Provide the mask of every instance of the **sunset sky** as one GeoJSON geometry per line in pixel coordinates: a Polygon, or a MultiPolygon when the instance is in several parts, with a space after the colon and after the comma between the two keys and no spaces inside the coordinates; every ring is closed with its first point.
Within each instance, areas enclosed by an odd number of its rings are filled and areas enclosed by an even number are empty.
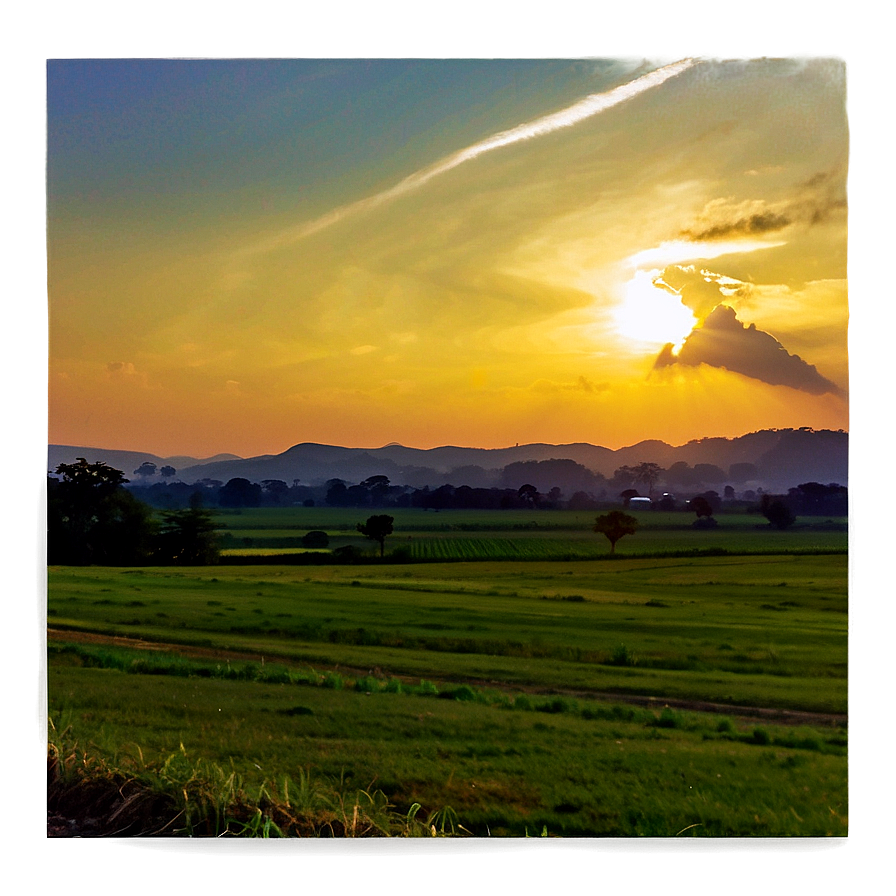
{"type": "Polygon", "coordinates": [[[825,58],[742,61],[656,58],[543,60],[51,61],[48,66],[49,441],[57,443],[197,456],[278,453],[301,441],[374,448],[393,441],[416,447],[588,442],[615,448],[653,437],[676,445],[702,436],[730,436],[771,427],[848,428],[846,236],[848,144],[845,66],[825,58]]]}

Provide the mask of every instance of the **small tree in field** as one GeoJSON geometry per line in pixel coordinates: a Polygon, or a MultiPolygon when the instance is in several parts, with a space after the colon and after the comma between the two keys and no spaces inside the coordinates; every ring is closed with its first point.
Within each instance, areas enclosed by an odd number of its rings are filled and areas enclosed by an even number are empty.
{"type": "Polygon", "coordinates": [[[618,510],[614,510],[605,515],[596,518],[594,529],[595,533],[604,534],[611,543],[611,554],[615,553],[615,543],[626,535],[631,535],[636,532],[638,525],[637,519],[618,510]]]}
{"type": "Polygon", "coordinates": [[[357,524],[357,530],[366,537],[379,543],[381,558],[384,554],[384,546],[385,538],[393,532],[394,517],[387,515],[375,515],[368,518],[365,524],[357,524]]]}

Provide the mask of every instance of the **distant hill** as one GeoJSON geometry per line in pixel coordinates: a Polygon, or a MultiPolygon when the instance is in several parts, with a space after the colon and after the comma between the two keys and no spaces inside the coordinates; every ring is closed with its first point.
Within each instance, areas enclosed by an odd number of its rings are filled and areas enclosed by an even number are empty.
{"type": "Polygon", "coordinates": [[[150,453],[63,445],[48,445],[47,471],[54,471],[60,463],[74,463],[79,457],[83,457],[91,463],[101,461],[116,469],[123,471],[128,478],[144,462],[153,463],[160,467],[166,465],[174,467],[178,472],[179,477],[183,469],[206,463],[239,460],[239,456],[231,454],[219,454],[205,459],[180,455],[168,457],[161,457],[150,453]]]}
{"type": "Polygon", "coordinates": [[[736,438],[703,438],[676,447],[653,439],[615,450],[586,443],[555,445],[537,443],[498,449],[486,449],[449,446],[420,450],[393,443],[377,449],[351,448],[310,443],[298,444],[279,454],[244,458],[233,455],[217,455],[211,458],[161,457],[145,453],[50,445],[48,469],[82,456],[91,461],[101,460],[129,475],[144,462],[174,466],[179,480],[192,483],[201,479],[227,480],[240,477],[259,482],[271,478],[315,487],[335,477],[354,484],[374,475],[387,475],[393,484],[437,487],[443,484],[485,486],[497,484],[506,465],[532,461],[571,460],[609,479],[617,468],[650,461],[668,470],[674,464],[711,465],[720,469],[726,481],[777,491],[808,481],[848,485],[848,432],[804,429],[763,430],[736,438]],[[730,476],[732,465],[739,465],[737,480],[730,476]]]}

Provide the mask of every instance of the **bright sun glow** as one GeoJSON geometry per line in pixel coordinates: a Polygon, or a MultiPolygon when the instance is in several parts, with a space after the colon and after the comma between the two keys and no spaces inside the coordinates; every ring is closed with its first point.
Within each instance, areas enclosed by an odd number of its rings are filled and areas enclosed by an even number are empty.
{"type": "Polygon", "coordinates": [[[623,300],[615,313],[616,330],[626,338],[659,346],[672,343],[676,352],[680,347],[697,322],[693,312],[683,304],[678,296],[666,289],[656,286],[654,282],[661,272],[639,270],[624,287],[623,300]]]}

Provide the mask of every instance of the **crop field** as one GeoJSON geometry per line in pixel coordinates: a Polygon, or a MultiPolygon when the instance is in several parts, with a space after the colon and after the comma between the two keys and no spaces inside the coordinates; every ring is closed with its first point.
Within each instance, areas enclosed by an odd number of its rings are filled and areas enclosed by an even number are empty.
{"type": "MultiPolygon", "coordinates": [[[[277,564],[163,568],[52,567],[49,571],[49,706],[53,729],[119,763],[205,762],[239,776],[250,787],[329,794],[330,806],[351,790],[404,815],[418,807],[477,836],[840,836],[847,833],[847,555],[842,519],[782,532],[756,529],[756,517],[720,517],[717,531],[696,532],[688,515],[646,513],[643,528],[621,542],[610,560],[606,541],[589,530],[595,514],[398,511],[386,551],[412,546],[398,561],[311,565],[277,564]],[[697,553],[718,537],[724,550],[714,557],[697,553]]],[[[240,550],[260,553],[256,539],[327,530],[333,545],[348,543],[365,511],[293,508],[222,515],[233,535],[254,541],[240,550]]]]}
{"type": "MultiPolygon", "coordinates": [[[[564,560],[601,558],[608,553],[608,541],[591,531],[598,512],[560,511],[492,511],[461,510],[439,511],[389,510],[394,519],[394,533],[387,541],[388,550],[399,551],[415,561],[480,560],[564,560]]],[[[617,552],[632,557],[666,552],[722,552],[743,553],[844,551],[847,543],[847,527],[845,519],[804,518],[787,531],[770,530],[761,516],[746,514],[718,514],[716,530],[693,529],[694,514],[638,511],[632,513],[639,521],[638,533],[619,542],[617,552]]],[[[314,529],[328,532],[331,548],[352,545],[371,555],[376,547],[355,529],[374,510],[327,508],[263,508],[218,513],[225,555],[263,555],[307,552],[300,539],[314,529]]]]}

